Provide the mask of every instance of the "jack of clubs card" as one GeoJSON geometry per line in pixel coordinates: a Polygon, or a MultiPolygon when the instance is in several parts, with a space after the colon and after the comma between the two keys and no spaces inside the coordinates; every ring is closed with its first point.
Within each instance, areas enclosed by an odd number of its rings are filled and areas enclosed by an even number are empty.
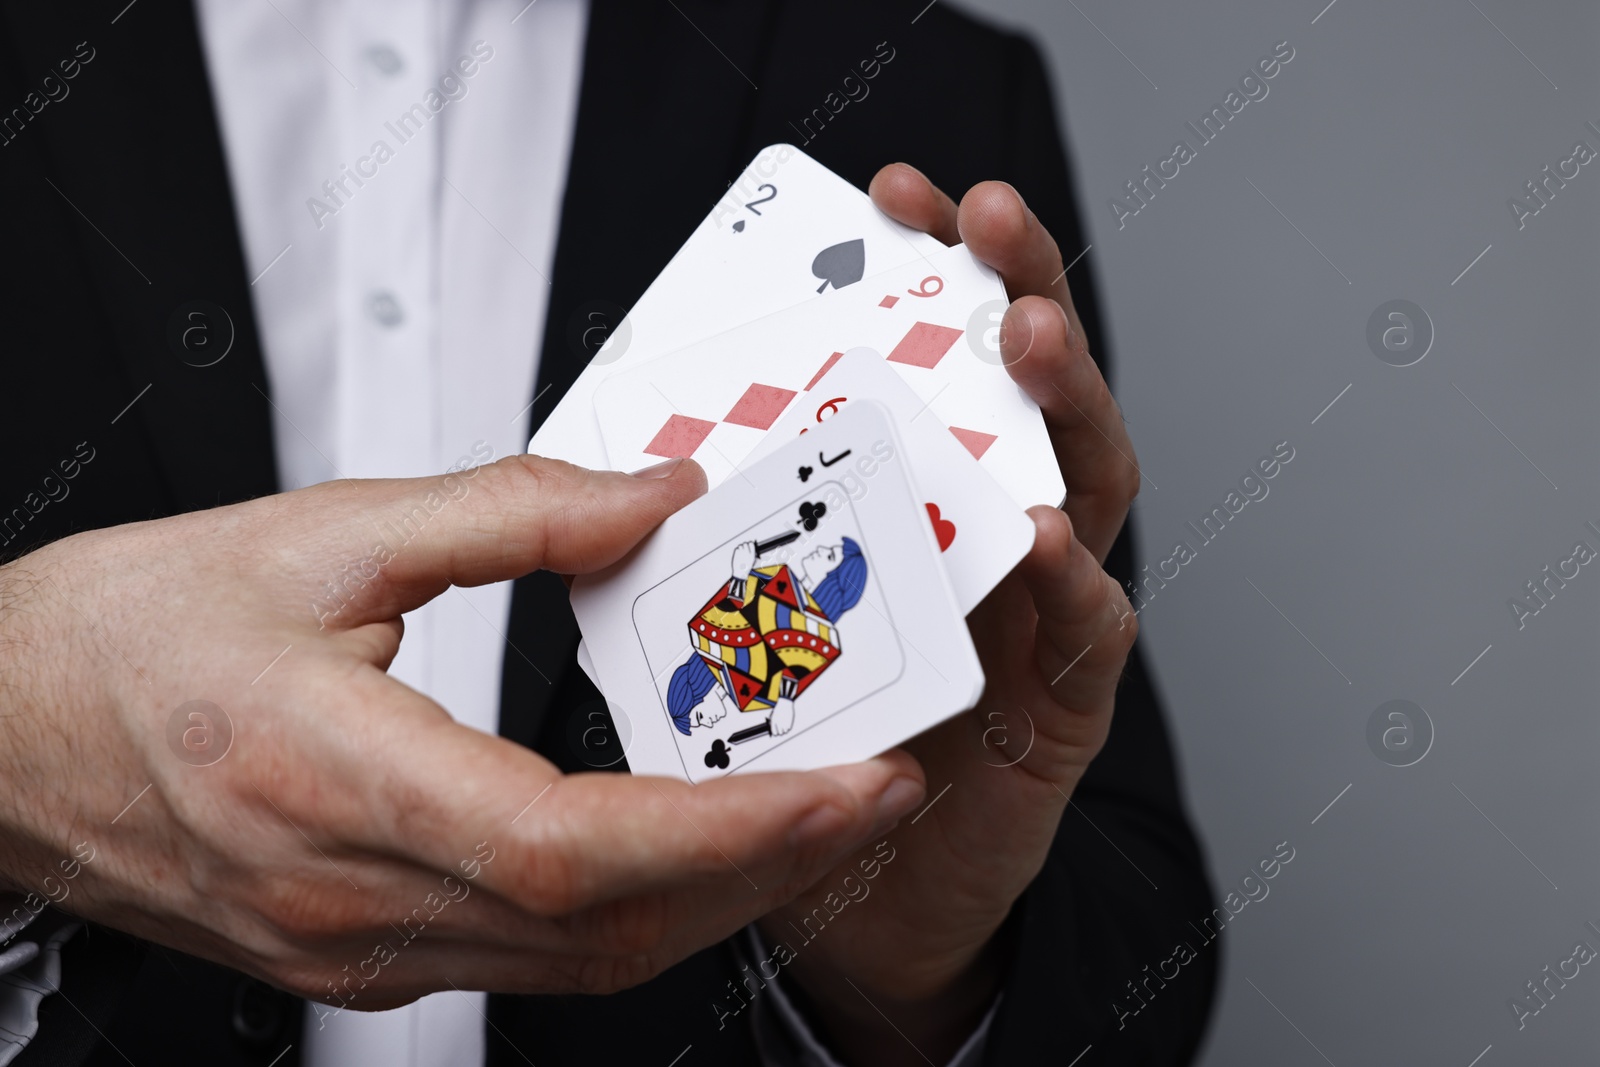
{"type": "Polygon", "coordinates": [[[904,653],[873,575],[870,555],[845,486],[828,481],[807,490],[806,494],[640,596],[634,610],[635,627],[690,778],[704,778],[756,760],[761,754],[893,683],[905,667],[904,653]]]}

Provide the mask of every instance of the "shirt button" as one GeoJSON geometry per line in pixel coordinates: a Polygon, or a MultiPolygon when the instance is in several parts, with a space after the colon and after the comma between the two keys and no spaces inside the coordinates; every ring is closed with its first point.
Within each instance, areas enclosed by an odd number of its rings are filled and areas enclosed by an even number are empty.
{"type": "Polygon", "coordinates": [[[264,1047],[281,1040],[280,1035],[289,1020],[292,1002],[288,996],[256,980],[244,978],[236,987],[233,1000],[232,1027],[235,1034],[249,1044],[258,1047],[264,1047]]]}
{"type": "Polygon", "coordinates": [[[393,293],[387,290],[378,290],[369,295],[366,302],[367,313],[374,321],[387,328],[397,327],[403,321],[403,312],[399,302],[393,293]]]}
{"type": "Polygon", "coordinates": [[[380,73],[388,77],[393,77],[399,74],[404,68],[404,64],[398,52],[389,45],[377,44],[368,47],[365,51],[366,58],[380,73]]]}

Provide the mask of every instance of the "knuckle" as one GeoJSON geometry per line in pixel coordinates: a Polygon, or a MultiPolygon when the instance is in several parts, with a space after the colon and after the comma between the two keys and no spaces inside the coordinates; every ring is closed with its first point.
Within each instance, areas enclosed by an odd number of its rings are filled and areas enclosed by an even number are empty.
{"type": "Polygon", "coordinates": [[[1105,582],[1110,615],[1115,618],[1117,624],[1108,635],[1107,640],[1124,656],[1130,651],[1137,639],[1140,627],[1140,623],[1126,595],[1112,578],[1108,575],[1105,582]]]}
{"type": "Polygon", "coordinates": [[[669,904],[663,894],[650,895],[605,903],[553,921],[568,943],[583,946],[586,952],[610,957],[644,955],[660,952],[673,925],[669,904]]]}
{"type": "Polygon", "coordinates": [[[613,957],[589,957],[577,968],[575,985],[576,991],[585,994],[605,995],[633,987],[653,977],[664,969],[664,962],[659,962],[648,953],[613,957]]]}
{"type": "Polygon", "coordinates": [[[1120,630],[1118,631],[1117,644],[1122,655],[1126,655],[1136,643],[1140,627],[1137,616],[1129,609],[1123,618],[1120,630]]]}
{"type": "Polygon", "coordinates": [[[1122,412],[1104,379],[1095,371],[1098,381],[1093,409],[1105,413],[1104,419],[1109,428],[1104,449],[1108,463],[1112,464],[1116,473],[1112,476],[1114,489],[1128,502],[1135,498],[1142,487],[1142,474],[1134,446],[1124,430],[1122,412]],[[1113,440],[1119,441],[1114,447],[1113,440]]]}
{"type": "Polygon", "coordinates": [[[576,862],[568,850],[556,840],[546,839],[525,850],[525,871],[517,887],[520,903],[536,915],[548,918],[566,916],[580,909],[586,900],[576,862]]]}
{"type": "Polygon", "coordinates": [[[319,879],[291,876],[267,880],[254,905],[259,917],[286,941],[297,944],[315,944],[335,939],[361,927],[366,914],[364,905],[336,889],[331,890],[319,879]]]}
{"type": "Polygon", "coordinates": [[[562,485],[576,469],[563,461],[527,454],[516,454],[502,459],[486,468],[508,483],[506,488],[517,493],[540,498],[559,492],[562,485]]]}
{"type": "Polygon", "coordinates": [[[528,455],[509,456],[493,465],[504,472],[497,487],[506,497],[505,504],[526,519],[520,524],[531,538],[538,538],[538,558],[546,559],[552,550],[559,549],[566,559],[563,566],[587,571],[596,546],[594,538],[584,534],[602,526],[603,499],[596,482],[585,469],[563,461],[528,455]]]}
{"type": "MultiPolygon", "coordinates": [[[[773,898],[772,906],[776,907],[793,901],[815,885],[836,862],[835,848],[826,843],[821,843],[806,848],[796,849],[789,854],[789,862],[773,898]]],[[[852,814],[852,818],[859,825],[859,819],[852,814]]]]}
{"type": "MultiPolygon", "coordinates": [[[[499,511],[538,518],[552,499],[559,498],[564,480],[559,462],[526,455],[512,455],[482,468],[477,477],[482,483],[482,489],[499,511]]],[[[523,524],[536,534],[540,523],[523,524]]]]}
{"type": "Polygon", "coordinates": [[[1121,473],[1118,479],[1118,492],[1130,502],[1140,493],[1142,486],[1142,475],[1137,461],[1131,462],[1124,460],[1120,463],[1121,473]]]}
{"type": "Polygon", "coordinates": [[[625,907],[618,909],[613,920],[606,924],[602,938],[606,950],[624,956],[645,955],[659,950],[669,930],[668,908],[664,896],[652,894],[643,898],[636,898],[625,907]]]}
{"type": "MultiPolygon", "coordinates": [[[[1095,361],[1085,336],[1080,329],[1074,328],[1070,318],[1063,307],[1061,317],[1065,324],[1064,346],[1070,364],[1080,367],[1093,368],[1096,375],[1100,376],[1099,366],[1095,361]]],[[[1101,376],[1101,386],[1109,397],[1109,389],[1101,376]]]]}

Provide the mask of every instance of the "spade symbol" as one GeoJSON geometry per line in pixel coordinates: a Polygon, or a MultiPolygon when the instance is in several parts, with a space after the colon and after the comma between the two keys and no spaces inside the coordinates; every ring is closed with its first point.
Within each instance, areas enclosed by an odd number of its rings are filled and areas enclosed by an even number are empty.
{"type": "Polygon", "coordinates": [[[738,233],[742,232],[745,227],[745,220],[741,219],[735,222],[732,226],[733,232],[738,233]]]}
{"type": "Polygon", "coordinates": [[[831,283],[837,290],[861,280],[863,276],[865,255],[863,238],[832,245],[817,254],[811,268],[813,275],[823,280],[823,284],[816,291],[820,294],[831,283]]]}
{"type": "Polygon", "coordinates": [[[826,513],[826,505],[822,503],[803,502],[799,508],[799,523],[808,533],[815,530],[820,520],[826,513]]]}
{"type": "Polygon", "coordinates": [[[704,762],[708,768],[727,769],[731,761],[726,743],[720,739],[713,741],[710,751],[704,757],[704,762]]]}
{"type": "Polygon", "coordinates": [[[813,467],[802,465],[798,471],[798,477],[803,483],[807,481],[810,476],[813,472],[813,467]]]}

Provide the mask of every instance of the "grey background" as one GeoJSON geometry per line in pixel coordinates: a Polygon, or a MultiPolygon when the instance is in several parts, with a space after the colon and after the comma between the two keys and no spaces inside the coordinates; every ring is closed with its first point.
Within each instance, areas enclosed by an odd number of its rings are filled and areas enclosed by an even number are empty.
{"type": "Polygon", "coordinates": [[[1293,444],[1296,459],[1144,609],[1142,631],[1176,730],[1187,792],[1223,889],[1285,839],[1297,856],[1223,934],[1225,977],[1202,1063],[1214,1065],[1594,1063],[1600,1039],[1600,966],[1588,966],[1519,1031],[1507,999],[1566,957],[1600,913],[1593,714],[1600,566],[1587,567],[1521,630],[1506,601],[1583,539],[1600,549],[1595,467],[1598,159],[1519,230],[1506,201],[1581,139],[1600,150],[1595,51],[1600,11],[1593,4],[1455,0],[1180,3],[1175,0],[967,0],[966,8],[1032,32],[1047,52],[1075,160],[1118,365],[1115,385],[1148,478],[1135,510],[1144,562],[1157,561],[1280,440],[1293,444]],[[1107,201],[1147,163],[1153,166],[1256,61],[1284,39],[1297,51],[1269,88],[1120,231],[1107,201]],[[1429,355],[1406,369],[1379,362],[1364,340],[1371,311],[1397,297],[1422,305],[1438,333],[1429,355]],[[1397,769],[1367,746],[1366,720],[1389,699],[1410,699],[1427,710],[1437,737],[1421,762],[1397,769]]]}

